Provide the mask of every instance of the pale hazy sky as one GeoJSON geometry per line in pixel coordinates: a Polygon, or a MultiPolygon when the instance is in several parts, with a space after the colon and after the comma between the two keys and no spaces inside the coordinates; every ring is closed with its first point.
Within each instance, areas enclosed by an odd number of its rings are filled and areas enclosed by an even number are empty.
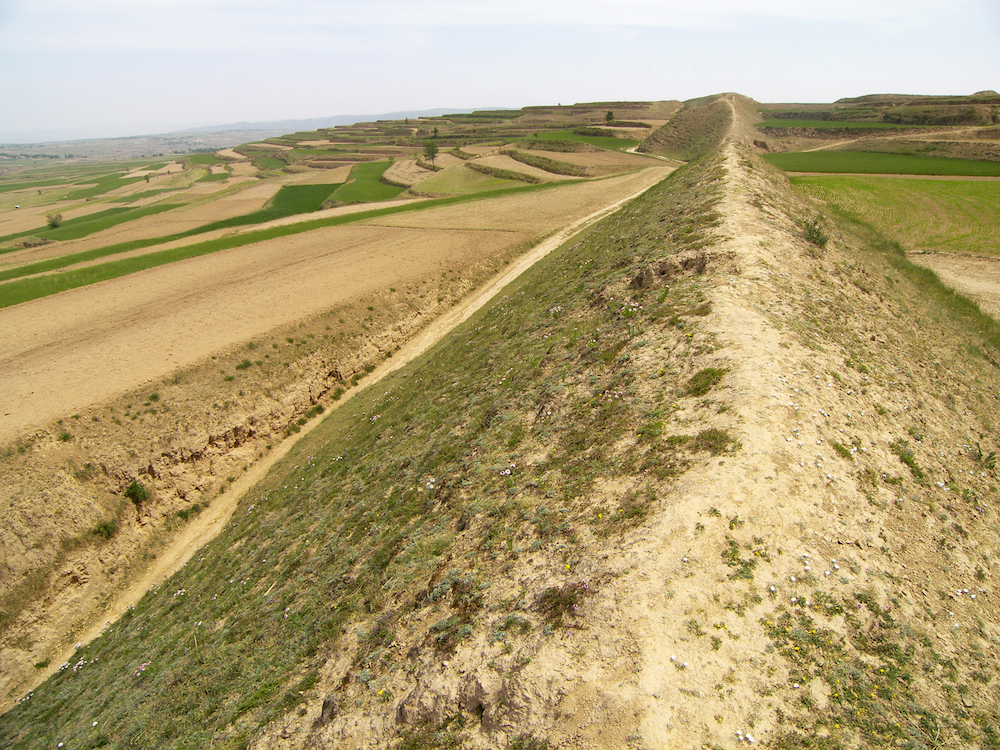
{"type": "Polygon", "coordinates": [[[967,93],[1000,87],[1000,0],[614,0],[268,0],[0,0],[0,142],[38,131],[83,137],[157,133],[195,125],[427,109],[547,104],[610,100],[684,99],[734,90],[761,101],[826,101],[869,93],[967,93]]]}

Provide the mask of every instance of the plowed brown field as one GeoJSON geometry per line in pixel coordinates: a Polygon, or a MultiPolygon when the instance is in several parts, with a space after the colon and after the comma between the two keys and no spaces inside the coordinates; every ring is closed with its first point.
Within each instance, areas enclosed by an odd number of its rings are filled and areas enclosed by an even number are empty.
{"type": "Polygon", "coordinates": [[[0,311],[0,405],[0,443],[31,429],[206,358],[217,351],[382,287],[403,284],[449,269],[457,269],[565,226],[662,178],[668,170],[654,169],[626,177],[543,192],[484,201],[384,219],[378,225],[333,227],[228,250],[59,294],[0,311]]]}

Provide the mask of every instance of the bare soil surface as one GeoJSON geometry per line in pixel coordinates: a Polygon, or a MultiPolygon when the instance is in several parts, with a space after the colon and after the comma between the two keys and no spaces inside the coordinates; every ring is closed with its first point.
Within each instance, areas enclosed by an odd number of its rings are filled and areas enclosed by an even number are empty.
{"type": "Polygon", "coordinates": [[[0,346],[0,402],[6,406],[0,414],[0,443],[7,442],[23,432],[195,363],[212,353],[385,284],[403,282],[431,273],[446,263],[524,241],[526,234],[352,226],[326,229],[221,252],[70,291],[0,311],[0,325],[7,332],[0,346]]]}
{"type": "Polygon", "coordinates": [[[342,183],[346,182],[354,165],[349,164],[344,166],[333,169],[326,169],[310,170],[294,177],[289,180],[289,184],[295,184],[299,185],[308,184],[329,184],[342,183]]]}
{"type": "MultiPolygon", "coordinates": [[[[213,222],[238,216],[258,210],[279,190],[281,183],[270,182],[251,185],[218,199],[189,206],[183,206],[158,214],[148,216],[98,232],[78,240],[52,243],[34,248],[29,248],[0,256],[0,267],[18,265],[139,239],[145,239],[183,232],[213,222]]],[[[183,241],[187,244],[207,239],[206,234],[183,241]]],[[[101,210],[107,209],[108,204],[100,204],[95,207],[101,210]]],[[[159,245],[151,249],[158,250],[166,247],[159,245]]]]}
{"type": "Polygon", "coordinates": [[[634,194],[641,186],[654,184],[672,171],[670,167],[655,167],[636,173],[594,181],[584,182],[555,189],[478,201],[466,204],[429,209],[425,211],[382,217],[371,222],[378,225],[417,227],[449,226],[459,228],[517,231],[544,231],[545,227],[558,225],[560,215],[584,215],[604,201],[634,194]]]}
{"type": "Polygon", "coordinates": [[[623,171],[627,169],[639,169],[655,163],[656,159],[652,157],[633,153],[608,151],[586,152],[551,152],[540,149],[532,149],[529,153],[536,153],[545,157],[589,168],[593,174],[608,174],[623,171]]]}
{"type": "Polygon", "coordinates": [[[1000,321],[1000,258],[992,257],[927,252],[929,253],[908,253],[908,258],[913,262],[933,270],[946,284],[976,302],[984,312],[1000,321]]]}
{"type": "Polygon", "coordinates": [[[400,159],[395,161],[386,170],[384,174],[389,179],[409,186],[413,186],[426,179],[435,175],[434,171],[419,166],[416,159],[400,159]]]}
{"type": "Polygon", "coordinates": [[[0,343],[0,403],[7,405],[0,414],[0,444],[21,433],[209,356],[212,352],[356,296],[373,287],[422,276],[455,261],[523,242],[528,236],[570,223],[661,179],[668,171],[654,168],[632,176],[522,196],[512,196],[377,220],[370,226],[333,227],[204,256],[59,294],[0,311],[0,327],[9,332],[0,343]],[[157,351],[157,357],[136,357],[136,352],[157,351]]]}

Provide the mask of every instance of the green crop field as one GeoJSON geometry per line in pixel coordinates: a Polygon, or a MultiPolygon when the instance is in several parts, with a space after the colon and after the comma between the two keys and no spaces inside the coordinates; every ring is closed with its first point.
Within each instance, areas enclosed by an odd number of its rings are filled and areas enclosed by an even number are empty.
{"type": "Polygon", "coordinates": [[[229,178],[230,174],[227,172],[223,172],[219,173],[209,173],[201,177],[196,181],[200,182],[210,182],[221,181],[229,178]]]}
{"type": "Polygon", "coordinates": [[[215,164],[224,164],[228,160],[217,157],[214,153],[199,153],[186,157],[185,159],[190,165],[205,166],[215,164]]]}
{"type": "Polygon", "coordinates": [[[124,176],[125,172],[116,172],[97,177],[92,183],[70,193],[65,198],[69,200],[81,200],[95,197],[145,179],[145,177],[135,177],[129,178],[124,176]]]}
{"type": "Polygon", "coordinates": [[[537,140],[546,141],[572,141],[586,143],[607,150],[624,151],[637,145],[638,141],[621,138],[579,135],[570,130],[537,133],[537,140]]]}
{"type": "Polygon", "coordinates": [[[1000,163],[970,160],[900,154],[842,151],[816,151],[765,155],[767,161],[784,170],[792,172],[815,172],[838,173],[939,175],[966,176],[1000,176],[1000,163]]]}
{"type": "MultiPolygon", "coordinates": [[[[0,272],[0,282],[35,274],[48,272],[104,257],[216,230],[264,223],[273,220],[318,210],[337,184],[326,185],[283,186],[266,207],[258,211],[205,225],[182,233],[135,241],[53,258],[0,272]]],[[[30,235],[56,240],[75,239],[117,224],[177,207],[177,204],[158,204],[148,207],[132,209],[117,208],[66,222],[57,229],[38,230],[0,238],[0,241],[30,235]]]]}
{"type": "Polygon", "coordinates": [[[147,198],[162,194],[166,192],[174,192],[174,189],[166,188],[162,189],[155,189],[141,192],[130,195],[123,196],[110,199],[110,202],[121,203],[130,203],[147,198]]]}
{"type": "Polygon", "coordinates": [[[469,170],[460,165],[455,165],[420,183],[416,188],[419,192],[432,194],[463,195],[495,190],[520,185],[524,183],[499,178],[469,170]]]}
{"type": "Polygon", "coordinates": [[[37,188],[68,184],[66,180],[62,179],[50,179],[46,180],[41,180],[14,182],[0,182],[0,193],[4,193],[37,188]]]}
{"type": "Polygon", "coordinates": [[[258,158],[254,158],[252,162],[255,167],[263,171],[285,168],[283,167],[288,166],[284,160],[273,157],[262,157],[258,158]]]}
{"type": "Polygon", "coordinates": [[[905,180],[875,177],[810,177],[792,178],[796,185],[849,215],[870,225],[907,249],[927,249],[954,252],[1000,255],[1000,181],[905,180]]]}
{"type": "Polygon", "coordinates": [[[768,118],[756,126],[760,129],[769,128],[805,128],[828,129],[905,129],[919,126],[879,122],[821,120],[799,119],[768,118]]]}
{"type": "Polygon", "coordinates": [[[357,164],[351,171],[349,181],[341,186],[330,195],[330,200],[340,203],[349,203],[372,202],[389,200],[399,195],[406,188],[384,184],[379,179],[391,163],[390,161],[377,161],[357,164]]]}

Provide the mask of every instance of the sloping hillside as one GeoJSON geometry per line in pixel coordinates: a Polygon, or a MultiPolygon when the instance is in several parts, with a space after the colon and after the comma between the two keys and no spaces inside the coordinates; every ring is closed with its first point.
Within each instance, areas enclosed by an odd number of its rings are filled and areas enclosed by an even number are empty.
{"type": "Polygon", "coordinates": [[[449,747],[732,747],[745,741],[770,747],[994,747],[1000,744],[998,672],[996,425],[1000,354],[998,328],[877,237],[815,221],[817,212],[752,151],[747,100],[729,95],[716,100],[730,124],[722,144],[554,253],[429,355],[333,412],[242,504],[228,530],[0,722],[0,747],[449,747]]]}

